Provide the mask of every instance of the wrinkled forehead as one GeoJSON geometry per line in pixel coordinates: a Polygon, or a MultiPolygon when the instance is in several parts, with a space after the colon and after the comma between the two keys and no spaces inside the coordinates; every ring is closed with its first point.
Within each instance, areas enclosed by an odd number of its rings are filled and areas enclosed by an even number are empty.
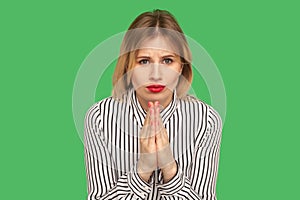
{"type": "Polygon", "coordinates": [[[136,58],[141,57],[164,57],[171,56],[176,58],[179,57],[177,54],[171,51],[163,50],[165,49],[148,48],[144,48],[142,49],[138,49],[135,54],[136,58]]]}
{"type": "Polygon", "coordinates": [[[179,53],[177,49],[179,49],[166,37],[160,36],[156,36],[158,37],[151,38],[145,39],[147,40],[142,41],[138,47],[138,50],[145,50],[149,49],[154,50],[161,52],[171,52],[176,54],[180,54],[179,53]]]}
{"type": "Polygon", "coordinates": [[[180,55],[180,50],[182,50],[183,46],[185,43],[185,38],[183,34],[176,31],[162,28],[154,27],[150,27],[146,28],[141,28],[130,30],[126,33],[124,50],[128,52],[130,51],[134,51],[138,49],[149,48],[155,49],[159,49],[176,53],[176,54],[180,55]]]}

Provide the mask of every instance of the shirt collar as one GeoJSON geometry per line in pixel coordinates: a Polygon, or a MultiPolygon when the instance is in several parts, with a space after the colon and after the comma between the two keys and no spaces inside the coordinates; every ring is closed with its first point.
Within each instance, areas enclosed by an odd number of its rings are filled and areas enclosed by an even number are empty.
{"type": "MultiPolygon", "coordinates": [[[[131,89],[130,94],[130,99],[132,103],[133,111],[133,113],[137,121],[140,128],[142,128],[147,113],[142,107],[139,102],[137,98],[136,93],[134,89],[131,89]]],[[[178,102],[177,99],[176,90],[174,90],[173,95],[172,101],[169,103],[167,107],[160,112],[162,119],[164,126],[173,114],[177,107],[178,102]]]]}

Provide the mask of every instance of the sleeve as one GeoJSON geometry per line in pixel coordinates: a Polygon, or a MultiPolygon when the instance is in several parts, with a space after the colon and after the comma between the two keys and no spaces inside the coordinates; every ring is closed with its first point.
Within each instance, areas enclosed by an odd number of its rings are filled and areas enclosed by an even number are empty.
{"type": "Polygon", "coordinates": [[[217,112],[210,107],[208,107],[207,114],[206,126],[204,135],[198,139],[200,141],[196,141],[196,145],[195,149],[193,153],[193,159],[189,166],[189,175],[184,174],[181,170],[180,166],[177,165],[178,170],[175,176],[167,183],[158,185],[162,198],[166,200],[176,199],[209,200],[216,200],[216,182],[218,170],[219,155],[220,149],[221,134],[222,130],[222,122],[220,117],[217,112]]]}
{"type": "Polygon", "coordinates": [[[119,177],[117,171],[114,161],[111,156],[108,149],[100,127],[100,115],[99,106],[95,105],[90,108],[86,114],[85,119],[84,138],[85,160],[86,170],[88,189],[88,195],[87,200],[97,200],[120,199],[145,199],[148,193],[150,193],[152,188],[150,184],[143,181],[139,176],[136,169],[136,164],[130,172],[124,174],[119,177]]]}

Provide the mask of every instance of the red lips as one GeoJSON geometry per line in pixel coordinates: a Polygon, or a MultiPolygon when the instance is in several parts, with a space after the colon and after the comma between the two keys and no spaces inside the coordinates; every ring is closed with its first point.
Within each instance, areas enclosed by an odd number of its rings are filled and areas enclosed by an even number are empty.
{"type": "Polygon", "coordinates": [[[166,86],[160,85],[150,85],[146,87],[150,92],[157,93],[161,92],[165,87],[166,86]]]}

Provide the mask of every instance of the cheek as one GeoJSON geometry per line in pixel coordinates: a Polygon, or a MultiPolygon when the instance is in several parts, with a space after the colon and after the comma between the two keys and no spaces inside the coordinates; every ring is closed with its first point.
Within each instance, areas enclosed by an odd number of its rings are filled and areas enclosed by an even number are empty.
{"type": "Polygon", "coordinates": [[[177,81],[181,74],[181,69],[178,67],[174,67],[162,66],[161,68],[162,76],[164,77],[163,79],[169,82],[172,81],[177,81]]]}
{"type": "Polygon", "coordinates": [[[175,81],[175,85],[176,84],[181,74],[179,72],[172,69],[166,69],[164,72],[164,76],[163,76],[165,81],[168,83],[174,83],[175,81]]]}
{"type": "Polygon", "coordinates": [[[172,75],[174,76],[170,76],[166,77],[166,81],[168,88],[170,88],[172,90],[176,87],[179,79],[179,76],[177,75],[172,75]]]}
{"type": "Polygon", "coordinates": [[[145,72],[144,74],[143,71],[141,69],[137,68],[138,69],[133,70],[131,78],[132,86],[133,84],[134,89],[137,89],[142,86],[146,84],[146,80],[147,80],[145,76],[145,72]]]}

